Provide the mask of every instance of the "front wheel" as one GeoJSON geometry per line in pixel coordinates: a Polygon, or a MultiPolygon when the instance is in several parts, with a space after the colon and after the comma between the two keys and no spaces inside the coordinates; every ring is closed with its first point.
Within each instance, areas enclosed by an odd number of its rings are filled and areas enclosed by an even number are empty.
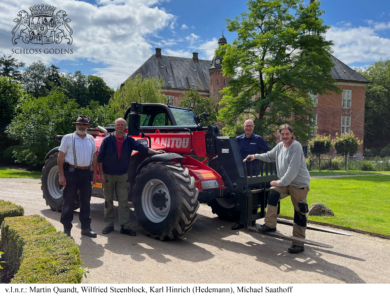
{"type": "MultiPolygon", "coordinates": [[[[42,182],[41,188],[43,192],[43,197],[46,201],[46,205],[50,206],[51,210],[60,212],[62,210],[63,200],[63,186],[59,184],[59,172],[57,162],[58,152],[55,152],[49,156],[49,158],[45,161],[45,165],[42,169],[41,183],[42,182]]],[[[79,208],[80,205],[79,198],[75,198],[75,210],[79,208]]]]}
{"type": "Polygon", "coordinates": [[[139,223],[146,232],[154,238],[162,240],[174,239],[184,234],[189,231],[196,220],[199,203],[197,199],[199,191],[195,186],[195,179],[189,175],[188,169],[182,167],[172,162],[152,162],[144,167],[136,178],[133,201],[135,213],[139,223]]]}

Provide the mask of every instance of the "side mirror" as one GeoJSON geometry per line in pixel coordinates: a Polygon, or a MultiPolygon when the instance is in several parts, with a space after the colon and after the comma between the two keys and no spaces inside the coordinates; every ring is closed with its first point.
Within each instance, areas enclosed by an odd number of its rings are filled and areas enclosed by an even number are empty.
{"type": "Polygon", "coordinates": [[[142,113],[143,111],[143,105],[138,103],[132,103],[131,106],[131,112],[128,117],[128,134],[134,136],[138,136],[140,133],[140,124],[141,118],[139,114],[137,113],[142,113]]]}
{"type": "Polygon", "coordinates": [[[129,114],[128,119],[128,134],[132,136],[138,136],[140,133],[140,122],[141,118],[140,115],[132,112],[132,113],[129,114]]]}

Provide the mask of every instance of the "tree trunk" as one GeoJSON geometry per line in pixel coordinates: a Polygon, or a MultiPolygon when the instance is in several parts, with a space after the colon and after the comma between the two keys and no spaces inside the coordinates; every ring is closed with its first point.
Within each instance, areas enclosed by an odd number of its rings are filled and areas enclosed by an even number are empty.
{"type": "Polygon", "coordinates": [[[346,153],[345,156],[345,170],[347,170],[347,161],[348,153],[346,153]]]}
{"type": "Polygon", "coordinates": [[[321,162],[320,154],[319,157],[319,171],[321,171],[321,167],[320,160],[321,162]]]}

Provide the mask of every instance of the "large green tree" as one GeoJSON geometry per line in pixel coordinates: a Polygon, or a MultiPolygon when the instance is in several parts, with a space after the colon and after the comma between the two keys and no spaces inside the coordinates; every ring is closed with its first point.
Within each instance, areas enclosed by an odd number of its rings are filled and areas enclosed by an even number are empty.
{"type": "Polygon", "coordinates": [[[145,103],[167,103],[168,99],[161,91],[163,85],[163,81],[155,78],[147,79],[149,78],[144,78],[139,74],[134,78],[130,78],[126,80],[124,84],[117,88],[112,98],[110,99],[109,104],[114,110],[118,112],[118,115],[123,117],[123,115],[126,110],[131,104],[132,102],[145,103]]]}
{"type": "Polygon", "coordinates": [[[44,157],[50,149],[59,145],[54,138],[56,134],[65,134],[73,132],[75,128],[73,123],[79,115],[90,115],[92,126],[102,125],[103,126],[114,122],[115,118],[113,111],[107,106],[102,106],[97,103],[92,101],[88,107],[80,108],[77,102],[73,99],[68,99],[65,94],[59,92],[55,92],[46,97],[32,98],[22,98],[18,101],[17,110],[17,114],[7,128],[7,133],[14,139],[18,140],[23,147],[23,150],[14,151],[18,162],[24,162],[33,166],[44,164],[44,157]]]}
{"type": "Polygon", "coordinates": [[[0,58],[0,77],[10,77],[14,79],[16,81],[20,82],[21,78],[21,74],[19,68],[25,66],[25,63],[21,62],[20,62],[15,58],[11,56],[8,56],[8,59],[4,54],[4,56],[0,58]]]}
{"type": "Polygon", "coordinates": [[[108,87],[104,80],[100,77],[92,75],[89,75],[87,79],[89,99],[98,102],[102,105],[108,104],[108,103],[114,92],[110,87],[108,87]]]}
{"type": "Polygon", "coordinates": [[[47,77],[48,72],[43,62],[39,60],[39,61],[33,63],[24,70],[21,81],[23,85],[25,90],[31,95],[37,98],[38,97],[46,96],[48,94],[48,90],[45,87],[45,81],[47,77]]]}
{"type": "Polygon", "coordinates": [[[268,141],[274,141],[274,132],[277,126],[283,123],[288,123],[294,126],[296,137],[305,143],[309,139],[313,116],[312,111],[314,105],[309,98],[308,93],[326,94],[340,91],[331,75],[332,62],[329,54],[333,42],[325,40],[325,32],[329,28],[320,17],[324,11],[319,8],[320,2],[315,1],[306,7],[303,0],[250,0],[247,4],[249,10],[233,20],[227,19],[227,27],[230,32],[237,32],[237,37],[233,43],[220,46],[216,51],[217,55],[223,58],[222,67],[224,75],[232,78],[229,82],[229,86],[224,88],[221,92],[224,96],[220,104],[224,106],[220,111],[219,120],[225,125],[224,132],[233,136],[241,123],[237,121],[245,110],[250,111],[255,124],[255,132],[265,136],[268,141]]]}
{"type": "Polygon", "coordinates": [[[390,60],[385,61],[379,61],[374,63],[365,69],[358,69],[358,72],[370,81],[366,88],[365,111],[364,143],[365,148],[373,149],[378,156],[380,152],[387,144],[390,144],[390,119],[389,115],[390,107],[390,60]]]}
{"type": "Polygon", "coordinates": [[[7,125],[9,124],[16,113],[15,108],[17,104],[20,99],[25,97],[28,95],[24,91],[22,85],[14,81],[8,77],[1,77],[0,80],[0,134],[3,133],[7,125]]]}
{"type": "Polygon", "coordinates": [[[182,98],[180,102],[179,101],[179,106],[184,107],[192,107],[192,109],[198,118],[203,113],[209,114],[209,121],[202,119],[201,123],[204,125],[213,124],[217,121],[218,109],[218,105],[213,98],[209,97],[202,97],[196,89],[191,89],[184,93],[182,98]]]}

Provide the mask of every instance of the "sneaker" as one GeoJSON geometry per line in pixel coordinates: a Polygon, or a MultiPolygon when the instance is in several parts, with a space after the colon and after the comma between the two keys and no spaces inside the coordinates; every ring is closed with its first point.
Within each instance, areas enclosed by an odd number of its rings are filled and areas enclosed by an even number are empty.
{"type": "Polygon", "coordinates": [[[102,231],[102,234],[108,234],[112,232],[113,230],[114,232],[114,226],[109,226],[105,227],[102,231]]]}
{"type": "Polygon", "coordinates": [[[121,234],[125,234],[131,236],[136,236],[136,232],[130,229],[121,228],[120,232],[121,234]]]}
{"type": "Polygon", "coordinates": [[[304,252],[304,246],[293,245],[289,248],[288,249],[288,253],[293,254],[295,254],[299,253],[304,252]]]}
{"type": "Polygon", "coordinates": [[[264,224],[263,225],[259,225],[257,228],[258,231],[262,233],[273,232],[277,231],[276,230],[276,228],[271,228],[264,224]]]}
{"type": "Polygon", "coordinates": [[[65,229],[64,227],[64,232],[67,236],[71,237],[71,229],[65,229]]]}

